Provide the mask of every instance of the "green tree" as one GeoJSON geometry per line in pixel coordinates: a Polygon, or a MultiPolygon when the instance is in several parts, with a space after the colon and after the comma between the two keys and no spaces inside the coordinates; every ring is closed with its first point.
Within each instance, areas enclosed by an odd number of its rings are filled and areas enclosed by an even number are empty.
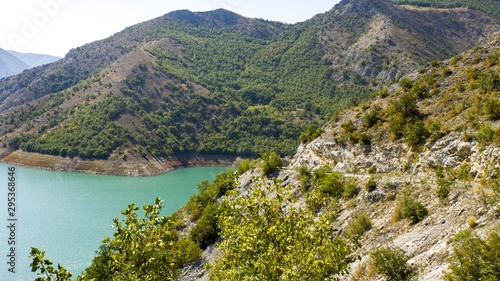
{"type": "Polygon", "coordinates": [[[500,118],[500,101],[499,99],[495,99],[491,98],[487,100],[485,104],[485,110],[489,117],[493,120],[499,120],[500,118]]]}
{"type": "Polygon", "coordinates": [[[393,113],[397,114],[401,114],[403,118],[407,119],[406,120],[420,116],[420,112],[417,105],[417,99],[415,95],[410,93],[403,93],[397,100],[393,102],[392,107],[392,109],[393,113]]]}
{"type": "Polygon", "coordinates": [[[463,182],[464,188],[465,186],[465,182],[469,179],[471,170],[471,168],[470,164],[466,163],[462,163],[458,168],[457,173],[457,178],[463,182]]]}
{"type": "Polygon", "coordinates": [[[407,144],[413,147],[416,147],[424,142],[425,140],[430,134],[425,127],[424,121],[418,120],[412,123],[408,123],[406,127],[405,128],[403,135],[405,140],[407,144]]]}
{"type": "Polygon", "coordinates": [[[270,152],[272,153],[264,153],[261,157],[263,161],[261,165],[262,170],[264,175],[267,176],[278,170],[283,166],[283,162],[279,155],[274,152],[270,152]]]}
{"type": "Polygon", "coordinates": [[[37,275],[40,275],[44,277],[39,277],[34,281],[67,281],[71,280],[72,273],[67,270],[58,263],[57,269],[53,267],[53,262],[45,258],[45,251],[40,251],[39,249],[32,247],[29,257],[33,259],[30,265],[32,272],[37,272],[37,275]]]}
{"type": "Polygon", "coordinates": [[[485,238],[480,238],[472,229],[467,229],[461,231],[455,235],[452,241],[453,248],[453,252],[449,260],[449,271],[443,277],[444,280],[449,281],[476,280],[482,280],[491,281],[500,280],[500,236],[497,228],[493,231],[485,238]]]}
{"type": "Polygon", "coordinates": [[[378,273],[384,275],[388,281],[402,281],[409,280],[414,273],[414,270],[409,266],[407,262],[409,258],[404,252],[404,251],[398,248],[392,248],[387,247],[381,248],[375,250],[370,254],[373,260],[376,269],[378,273]]]}
{"type": "Polygon", "coordinates": [[[224,257],[210,266],[210,277],[214,280],[324,280],[336,274],[346,273],[348,266],[347,255],[352,252],[347,242],[336,236],[332,226],[336,216],[336,212],[327,212],[317,217],[310,211],[295,207],[291,204],[293,200],[288,187],[283,187],[278,184],[266,186],[260,181],[246,193],[240,196],[235,192],[221,202],[225,209],[220,217],[220,223],[222,242],[218,245],[224,257]]]}
{"type": "Polygon", "coordinates": [[[112,239],[108,238],[103,239],[104,244],[101,248],[101,255],[95,258],[92,264],[82,276],[83,280],[99,280],[106,275],[102,270],[109,272],[108,280],[146,280],[151,281],[162,280],[174,280],[178,275],[182,266],[198,259],[201,252],[200,248],[192,241],[179,238],[173,228],[173,223],[170,218],[159,216],[162,208],[162,202],[158,197],[153,205],[144,205],[144,218],[139,218],[136,212],[139,208],[132,204],[121,213],[125,216],[124,220],[114,219],[113,227],[117,228],[112,239]]]}

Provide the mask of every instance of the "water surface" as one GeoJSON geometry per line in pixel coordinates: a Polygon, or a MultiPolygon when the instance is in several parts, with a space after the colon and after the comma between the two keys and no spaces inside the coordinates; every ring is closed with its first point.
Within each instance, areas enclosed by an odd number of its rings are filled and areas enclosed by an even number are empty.
{"type": "Polygon", "coordinates": [[[121,217],[120,211],[132,203],[141,206],[154,203],[155,198],[159,197],[164,200],[164,209],[162,214],[169,215],[184,205],[192,194],[197,193],[197,184],[205,179],[213,180],[217,174],[227,169],[219,167],[199,167],[178,169],[159,176],[151,177],[129,177],[85,174],[81,173],[58,172],[16,167],[16,218],[16,274],[8,273],[7,257],[9,253],[7,221],[8,166],[0,163],[0,280],[13,280],[17,281],[34,280],[37,275],[30,272],[28,255],[32,246],[46,251],[46,257],[56,263],[60,263],[77,276],[89,265],[104,236],[112,236],[113,231],[110,227],[114,218],[121,217]]]}

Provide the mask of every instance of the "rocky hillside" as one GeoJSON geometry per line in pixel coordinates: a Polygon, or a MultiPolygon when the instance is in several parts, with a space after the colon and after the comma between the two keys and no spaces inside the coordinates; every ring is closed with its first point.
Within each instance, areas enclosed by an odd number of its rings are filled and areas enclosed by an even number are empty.
{"type": "Polygon", "coordinates": [[[131,27],[108,38],[72,50],[64,59],[0,81],[0,129],[2,136],[4,160],[29,166],[46,165],[66,170],[79,170],[144,175],[157,173],[183,157],[210,155],[238,155],[253,156],[274,150],[281,155],[292,155],[298,144],[298,136],[312,124],[320,127],[339,110],[365,100],[374,89],[379,89],[386,83],[418,69],[422,63],[444,58],[467,49],[490,37],[497,35],[500,29],[499,20],[481,11],[465,8],[424,9],[416,6],[398,6],[386,0],[345,0],[328,12],[305,22],[293,25],[245,18],[225,10],[200,13],[180,11],[131,27]],[[21,157],[28,152],[33,157],[21,157]]]}
{"type": "MultiPolygon", "coordinates": [[[[321,128],[306,130],[301,136],[302,143],[293,158],[283,161],[276,152],[264,153],[260,159],[240,161],[237,171],[229,170],[217,176],[213,182],[204,181],[198,185],[199,190],[184,207],[169,217],[159,217],[163,202],[157,198],[153,205],[144,206],[144,216],[137,216],[138,208],[132,204],[122,212],[124,218],[112,220],[116,230],[112,237],[105,239],[92,263],[79,278],[85,280],[254,280],[441,280],[451,281],[472,280],[499,280],[500,224],[500,38],[493,38],[469,50],[444,61],[434,61],[401,79],[395,84],[373,93],[371,99],[332,117],[332,121],[321,128]]],[[[34,269],[44,270],[43,252],[33,249],[34,269]]],[[[50,276],[69,276],[63,267],[48,271],[50,276]]]]}
{"type": "MultiPolygon", "coordinates": [[[[356,243],[352,247],[351,259],[343,274],[335,275],[342,280],[409,280],[410,276],[423,280],[443,280],[445,275],[451,272],[450,263],[459,268],[469,266],[465,259],[459,264],[454,253],[460,249],[456,241],[468,233],[474,233],[480,237],[498,237],[500,222],[500,98],[500,39],[495,39],[444,62],[435,62],[404,78],[390,88],[376,93],[372,99],[337,116],[334,122],[325,126],[321,135],[312,141],[301,146],[285,168],[275,172],[266,172],[269,159],[246,166],[245,171],[238,179],[237,195],[231,192],[232,199],[250,197],[264,203],[248,194],[258,194],[263,174],[269,174],[265,189],[271,199],[279,193],[272,185],[290,186],[293,199],[282,207],[291,212],[295,207],[314,211],[320,220],[330,212],[337,212],[336,220],[329,225],[339,237],[356,237],[356,243]],[[380,261],[380,253],[398,253],[387,257],[391,266],[380,261]]],[[[228,261],[219,262],[219,258],[236,259],[246,255],[228,244],[248,241],[244,233],[234,241],[234,233],[221,226],[223,238],[231,241],[208,246],[199,263],[186,267],[180,280],[209,280],[209,274],[205,271],[204,263],[215,264],[211,277],[220,276],[222,263],[228,272],[256,272],[244,267],[228,266],[228,261]]],[[[448,274],[445,280],[464,280],[464,275],[448,274]]],[[[254,205],[238,206],[250,214],[254,205]]],[[[487,275],[499,277],[498,266],[487,275]]],[[[275,231],[270,226],[262,226],[265,233],[275,231]]],[[[258,264],[267,258],[263,256],[257,261],[247,260],[258,264]]],[[[480,251],[480,248],[468,248],[462,251],[480,251]]],[[[488,261],[498,264],[498,258],[488,261]]],[[[474,279],[484,275],[470,275],[474,279]]],[[[490,247],[499,247],[497,242],[490,247]]],[[[266,210],[263,203],[261,212],[266,210]]],[[[282,214],[285,221],[288,215],[282,214]]]]}
{"type": "Polygon", "coordinates": [[[308,144],[301,146],[291,163],[288,174],[300,167],[306,167],[311,171],[327,165],[347,176],[358,179],[363,191],[354,199],[343,202],[336,226],[342,233],[359,212],[370,216],[372,227],[360,240],[361,247],[355,251],[362,259],[351,264],[351,270],[346,280],[377,280],[381,276],[376,274],[370,252],[381,247],[396,247],[402,249],[409,257],[408,263],[418,268],[418,280],[440,280],[447,269],[454,235],[461,230],[471,228],[484,237],[491,231],[498,231],[500,220],[499,192],[497,179],[500,168],[500,114],[500,40],[496,39],[452,59],[421,70],[391,87],[388,93],[384,93],[359,107],[344,113],[337,122],[325,127],[325,134],[308,144]],[[401,201],[405,188],[409,188],[412,197],[425,205],[430,214],[418,223],[400,219],[401,201]],[[412,100],[416,116],[403,127],[393,128],[401,111],[394,111],[408,99],[412,100]],[[365,188],[370,180],[374,180],[373,190],[365,188]]]}

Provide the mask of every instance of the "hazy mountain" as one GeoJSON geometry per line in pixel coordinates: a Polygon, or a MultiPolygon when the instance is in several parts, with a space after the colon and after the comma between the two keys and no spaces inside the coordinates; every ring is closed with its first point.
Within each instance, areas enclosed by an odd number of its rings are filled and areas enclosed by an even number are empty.
{"type": "Polygon", "coordinates": [[[6,77],[21,73],[25,69],[29,68],[29,65],[15,56],[8,52],[0,48],[0,79],[6,77]]]}
{"type": "Polygon", "coordinates": [[[20,73],[24,70],[51,63],[60,59],[59,57],[52,56],[48,55],[27,53],[22,53],[14,51],[10,51],[4,50],[0,48],[0,79],[6,77],[15,75],[20,73]]]}
{"type": "Polygon", "coordinates": [[[57,61],[58,60],[62,58],[54,56],[41,54],[26,53],[22,53],[10,50],[8,52],[10,53],[27,64],[31,68],[32,68],[57,61]]]}
{"type": "MultiPolygon", "coordinates": [[[[225,10],[198,13],[179,11],[130,27],[108,38],[73,49],[61,60],[0,81],[0,112],[4,117],[0,122],[0,129],[5,132],[4,144],[13,149],[71,158],[106,159],[111,168],[104,170],[108,173],[127,173],[130,169],[139,174],[157,173],[171,166],[167,162],[179,155],[255,155],[268,151],[276,151],[282,155],[294,154],[300,134],[311,124],[322,125],[336,115],[338,111],[368,98],[373,92],[436,59],[444,59],[473,47],[488,38],[500,35],[500,26],[498,18],[468,7],[434,8],[406,5],[400,6],[385,0],[344,0],[327,13],[318,15],[307,21],[292,25],[243,17],[225,10]]],[[[64,160],[56,157],[52,161],[64,160]]]]}

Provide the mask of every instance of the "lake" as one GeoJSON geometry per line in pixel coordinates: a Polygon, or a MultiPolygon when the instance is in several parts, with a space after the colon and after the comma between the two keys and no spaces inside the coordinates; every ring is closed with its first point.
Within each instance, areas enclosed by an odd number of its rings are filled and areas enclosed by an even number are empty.
{"type": "Polygon", "coordinates": [[[180,208],[188,201],[189,197],[197,192],[197,184],[206,179],[212,181],[217,174],[227,169],[220,167],[196,167],[178,169],[155,177],[127,177],[51,171],[15,167],[16,203],[15,217],[18,221],[8,221],[8,208],[7,204],[9,179],[8,172],[9,165],[0,162],[0,280],[11,280],[15,281],[34,280],[37,276],[31,272],[29,265],[31,261],[28,257],[32,246],[46,251],[45,258],[60,264],[72,272],[75,278],[90,264],[104,237],[111,237],[113,232],[111,228],[113,218],[122,218],[120,211],[126,209],[129,204],[133,203],[141,207],[140,214],[144,205],[153,204],[156,196],[164,200],[162,215],[169,215],[180,208]],[[10,253],[9,238],[11,234],[8,226],[15,222],[16,263],[15,274],[9,272],[8,257],[10,253]]]}

